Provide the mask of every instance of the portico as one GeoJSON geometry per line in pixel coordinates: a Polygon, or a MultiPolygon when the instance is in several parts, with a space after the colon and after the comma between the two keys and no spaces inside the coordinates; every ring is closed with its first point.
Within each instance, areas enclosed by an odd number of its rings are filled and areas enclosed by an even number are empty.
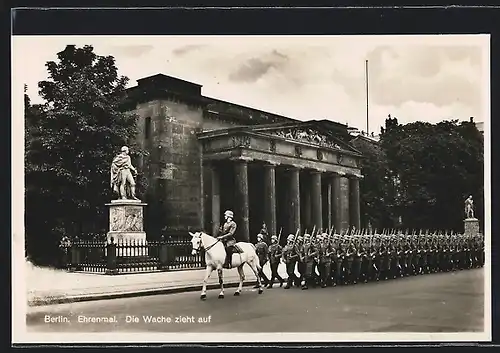
{"type": "Polygon", "coordinates": [[[321,125],[309,122],[303,123],[271,125],[248,126],[200,132],[197,136],[202,145],[203,168],[210,182],[205,184],[205,228],[216,235],[221,221],[221,213],[226,209],[233,209],[238,226],[237,235],[238,240],[254,241],[262,223],[266,223],[269,233],[278,235],[281,228],[282,234],[294,233],[298,229],[311,232],[314,227],[318,230],[334,226],[337,231],[344,230],[351,226],[360,227],[359,180],[361,176],[359,164],[361,154],[340,139],[322,130],[321,125]]]}

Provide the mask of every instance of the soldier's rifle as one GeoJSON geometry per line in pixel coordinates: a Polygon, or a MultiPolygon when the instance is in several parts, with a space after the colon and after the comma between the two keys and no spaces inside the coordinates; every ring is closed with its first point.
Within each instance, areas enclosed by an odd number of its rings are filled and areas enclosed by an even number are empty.
{"type": "Polygon", "coordinates": [[[284,228],[281,227],[279,232],[278,239],[278,244],[280,244],[281,234],[282,236],[282,229],[284,228]]]}

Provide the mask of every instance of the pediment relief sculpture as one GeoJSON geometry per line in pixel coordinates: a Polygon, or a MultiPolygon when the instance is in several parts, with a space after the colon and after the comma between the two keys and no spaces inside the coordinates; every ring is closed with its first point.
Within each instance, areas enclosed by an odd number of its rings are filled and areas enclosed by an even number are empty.
{"type": "Polygon", "coordinates": [[[329,140],[327,136],[320,134],[315,131],[311,129],[283,129],[285,130],[272,131],[271,133],[277,136],[289,139],[311,143],[319,145],[324,147],[341,150],[341,146],[333,141],[329,140]]]}

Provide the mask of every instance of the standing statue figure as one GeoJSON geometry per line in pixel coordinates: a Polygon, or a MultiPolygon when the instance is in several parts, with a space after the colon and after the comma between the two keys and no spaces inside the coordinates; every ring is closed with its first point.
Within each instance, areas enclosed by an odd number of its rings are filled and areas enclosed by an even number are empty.
{"type": "Polygon", "coordinates": [[[465,212],[466,218],[474,218],[474,214],[473,203],[472,195],[470,195],[465,201],[465,212]]]}
{"type": "Polygon", "coordinates": [[[111,187],[113,191],[119,194],[121,199],[128,199],[139,200],[135,195],[135,182],[133,177],[132,172],[137,176],[137,171],[135,167],[133,167],[129,153],[129,148],[125,146],[121,147],[121,153],[119,154],[113,159],[111,167],[111,187]],[[130,189],[127,189],[127,182],[130,189]]]}

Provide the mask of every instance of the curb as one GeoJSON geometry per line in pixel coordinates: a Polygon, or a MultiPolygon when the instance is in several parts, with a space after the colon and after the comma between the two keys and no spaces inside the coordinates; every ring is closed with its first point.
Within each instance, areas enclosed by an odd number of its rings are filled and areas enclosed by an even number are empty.
{"type": "MultiPolygon", "coordinates": [[[[91,295],[82,295],[58,297],[39,298],[28,301],[28,306],[31,307],[82,302],[125,298],[138,297],[157,295],[173,294],[187,292],[191,292],[201,290],[202,285],[199,284],[195,285],[189,285],[167,288],[163,288],[115,293],[106,293],[91,295]]],[[[238,287],[239,282],[230,282],[224,284],[224,288],[233,288],[238,287]]],[[[220,289],[220,284],[207,284],[207,290],[220,289]]],[[[243,287],[252,286],[256,284],[256,280],[251,282],[243,283],[243,287]]],[[[284,278],[284,282],[288,279],[284,278]]]]}

